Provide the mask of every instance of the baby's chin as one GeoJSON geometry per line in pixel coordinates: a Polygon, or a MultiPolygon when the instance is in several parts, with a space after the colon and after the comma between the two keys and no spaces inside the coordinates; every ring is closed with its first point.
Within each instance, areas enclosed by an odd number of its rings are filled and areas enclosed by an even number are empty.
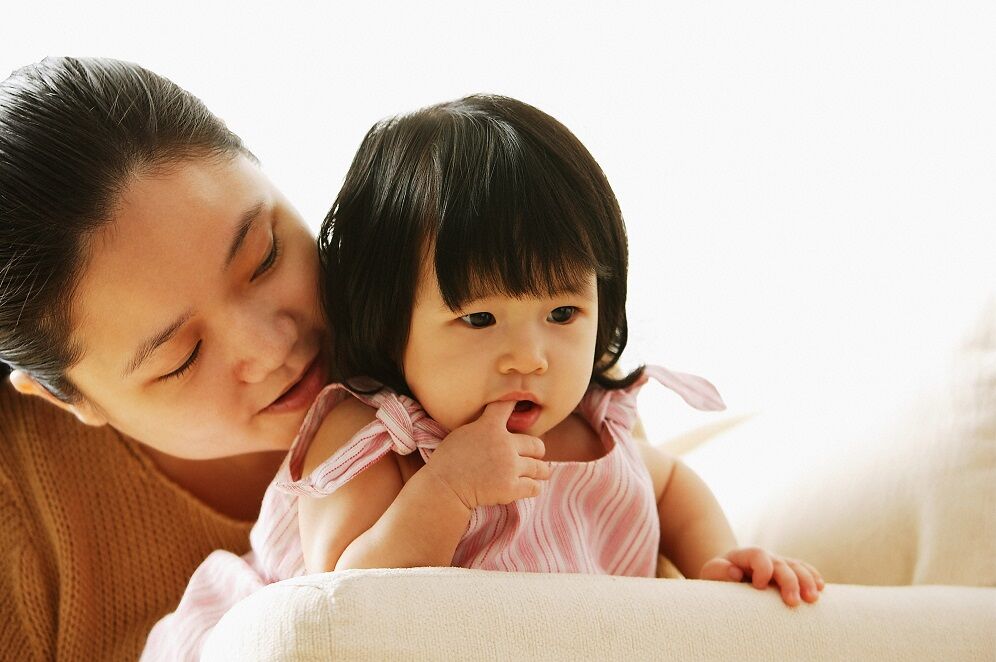
{"type": "Polygon", "coordinates": [[[483,410],[476,415],[471,415],[463,417],[455,417],[451,415],[437,415],[431,410],[423,405],[426,414],[448,432],[451,432],[478,419],[483,410]]]}

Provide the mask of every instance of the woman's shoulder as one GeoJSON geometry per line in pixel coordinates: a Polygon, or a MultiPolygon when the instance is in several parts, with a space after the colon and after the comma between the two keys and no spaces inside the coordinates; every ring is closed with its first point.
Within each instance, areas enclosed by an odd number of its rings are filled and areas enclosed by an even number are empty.
{"type": "Polygon", "coordinates": [[[53,476],[64,476],[73,470],[64,466],[67,461],[86,462],[94,465],[122,454],[129,456],[127,449],[122,449],[116,432],[105,426],[95,427],[82,425],[71,415],[38,398],[17,393],[10,384],[0,384],[0,473],[11,477],[18,486],[19,492],[24,493],[51,488],[53,476]]]}
{"type": "MultiPolygon", "coordinates": [[[[175,606],[191,573],[211,550],[222,548],[244,553],[248,547],[249,523],[237,522],[208,507],[163,475],[135,442],[108,426],[91,427],[38,398],[17,393],[7,384],[0,384],[0,519],[6,523],[0,535],[0,549],[17,557],[0,560],[14,588],[0,587],[10,606],[33,604],[31,618],[15,608],[17,619],[53,624],[45,633],[30,629],[43,658],[54,654],[57,639],[60,649],[88,651],[80,654],[87,659],[106,659],[112,649],[136,659],[151,623],[175,606]],[[56,617],[62,612],[81,616],[69,627],[56,617]],[[142,572],[143,568],[157,568],[155,573],[142,572]]],[[[0,622],[20,622],[7,618],[8,610],[0,608],[0,622]]],[[[9,642],[0,632],[0,651],[9,642]]],[[[19,630],[16,624],[6,634],[19,630]]]]}
{"type": "MultiPolygon", "coordinates": [[[[9,382],[3,381],[0,385],[0,437],[14,441],[21,438],[49,434],[61,434],[67,431],[79,432],[78,428],[84,427],[71,415],[58,409],[39,398],[18,393],[9,382]]],[[[94,436],[102,436],[106,434],[98,428],[93,428],[82,433],[94,436]]]]}

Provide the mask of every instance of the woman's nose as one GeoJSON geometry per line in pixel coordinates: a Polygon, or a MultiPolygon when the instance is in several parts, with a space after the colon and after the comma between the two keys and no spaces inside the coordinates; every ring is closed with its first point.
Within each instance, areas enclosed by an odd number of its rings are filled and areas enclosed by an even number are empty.
{"type": "Polygon", "coordinates": [[[241,316],[233,322],[231,337],[232,347],[235,358],[235,374],[239,380],[248,383],[260,383],[275,370],[284,365],[297,341],[297,325],[288,315],[279,314],[274,316],[250,315],[241,316]]]}

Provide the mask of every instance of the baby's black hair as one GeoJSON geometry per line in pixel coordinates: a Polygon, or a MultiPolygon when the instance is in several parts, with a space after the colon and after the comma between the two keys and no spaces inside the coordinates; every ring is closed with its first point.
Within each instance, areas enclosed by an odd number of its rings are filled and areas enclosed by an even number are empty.
{"type": "Polygon", "coordinates": [[[474,95],[377,122],[365,136],[319,234],[324,309],[333,334],[332,377],[341,382],[365,375],[404,394],[410,393],[401,368],[422,263],[431,259],[444,302],[455,311],[471,300],[496,293],[513,297],[544,296],[581,289],[593,272],[596,276],[599,316],[591,379],[606,388],[624,388],[640,377],[642,367],[618,380],[605,374],[617,363],[627,341],[626,313],[627,242],[619,205],[600,167],[577,138],[558,121],[528,104],[502,96],[474,95]]]}

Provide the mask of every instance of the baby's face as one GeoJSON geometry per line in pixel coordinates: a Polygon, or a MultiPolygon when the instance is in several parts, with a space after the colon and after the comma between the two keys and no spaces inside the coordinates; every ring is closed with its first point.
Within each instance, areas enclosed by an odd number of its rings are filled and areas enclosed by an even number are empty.
{"type": "Polygon", "coordinates": [[[403,364],[406,381],[419,402],[431,417],[450,430],[477,419],[489,403],[510,399],[519,402],[508,423],[508,430],[540,437],[564,419],[576,408],[589,385],[594,357],[598,315],[597,289],[594,274],[581,292],[538,298],[515,299],[505,296],[492,296],[467,303],[462,311],[452,312],[444,303],[434,273],[424,274],[416,299],[403,364]]]}

